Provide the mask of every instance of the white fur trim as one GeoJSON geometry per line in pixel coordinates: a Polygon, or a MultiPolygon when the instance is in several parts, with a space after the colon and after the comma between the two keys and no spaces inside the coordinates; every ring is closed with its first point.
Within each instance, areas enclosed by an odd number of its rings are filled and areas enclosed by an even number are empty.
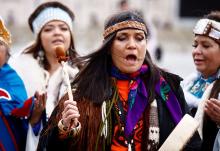
{"type": "Polygon", "coordinates": [[[202,102],[200,101],[204,99],[202,98],[197,98],[190,93],[188,92],[189,88],[193,85],[194,81],[198,78],[199,74],[198,73],[194,73],[190,75],[185,79],[184,80],[181,84],[182,87],[184,92],[185,98],[186,101],[190,108],[196,107],[197,109],[199,102],[202,102]]]}
{"type": "Polygon", "coordinates": [[[10,57],[9,63],[16,71],[23,81],[28,94],[28,97],[31,97],[36,93],[34,92],[38,91],[40,92],[45,91],[47,83],[45,76],[46,74],[45,70],[42,69],[39,65],[37,61],[37,60],[32,57],[32,54],[21,54],[21,55],[14,57],[15,56],[10,57]]]}
{"type": "MultiPolygon", "coordinates": [[[[68,86],[66,82],[63,77],[63,74],[62,67],[59,67],[51,76],[49,80],[48,86],[47,90],[48,96],[46,107],[47,114],[48,118],[51,114],[54,108],[63,95],[67,93],[67,88],[68,86]]],[[[78,72],[78,70],[77,68],[73,68],[66,64],[66,68],[69,75],[70,81],[72,81],[75,76],[78,72]]]]}
{"type": "Polygon", "coordinates": [[[195,107],[197,107],[197,111],[195,116],[194,118],[199,122],[199,126],[198,131],[200,135],[201,139],[203,137],[202,132],[203,125],[204,107],[205,101],[209,98],[211,91],[211,90],[213,86],[215,81],[210,84],[206,89],[202,96],[203,97],[199,99],[194,96],[188,92],[188,90],[192,85],[193,84],[195,79],[199,76],[198,72],[197,74],[192,74],[184,80],[181,84],[181,85],[183,88],[184,93],[186,101],[190,108],[195,107]]]}
{"type": "MultiPolygon", "coordinates": [[[[36,91],[43,92],[47,91],[47,97],[46,110],[47,116],[48,118],[51,114],[56,104],[59,100],[67,91],[67,87],[64,81],[63,82],[62,71],[62,67],[59,67],[50,77],[48,72],[42,68],[40,66],[36,59],[33,58],[32,54],[22,54],[15,57],[13,56],[10,58],[9,63],[17,72],[23,81],[28,94],[28,97],[32,97],[35,93],[36,91]]],[[[73,79],[79,70],[77,68],[73,68],[67,65],[68,72],[70,77],[70,80],[74,80],[73,79]]]]}

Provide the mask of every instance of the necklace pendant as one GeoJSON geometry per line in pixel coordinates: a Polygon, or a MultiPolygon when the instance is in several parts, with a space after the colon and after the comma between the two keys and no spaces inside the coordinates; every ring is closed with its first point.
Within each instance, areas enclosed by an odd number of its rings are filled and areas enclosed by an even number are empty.
{"type": "Polygon", "coordinates": [[[124,127],[122,125],[121,130],[124,131],[124,127]]]}
{"type": "Polygon", "coordinates": [[[132,151],[132,145],[134,142],[132,138],[131,140],[127,142],[128,146],[128,151],[132,151]]]}
{"type": "Polygon", "coordinates": [[[128,143],[125,139],[124,143],[127,145],[128,145],[128,143]]]}

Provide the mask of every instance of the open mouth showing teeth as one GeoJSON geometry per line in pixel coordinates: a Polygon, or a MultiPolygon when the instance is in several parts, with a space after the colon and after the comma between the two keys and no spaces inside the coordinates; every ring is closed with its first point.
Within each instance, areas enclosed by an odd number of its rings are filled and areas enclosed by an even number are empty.
{"type": "Polygon", "coordinates": [[[133,55],[128,55],[126,56],[126,60],[130,61],[128,60],[132,61],[136,61],[137,60],[137,56],[133,55]]]}

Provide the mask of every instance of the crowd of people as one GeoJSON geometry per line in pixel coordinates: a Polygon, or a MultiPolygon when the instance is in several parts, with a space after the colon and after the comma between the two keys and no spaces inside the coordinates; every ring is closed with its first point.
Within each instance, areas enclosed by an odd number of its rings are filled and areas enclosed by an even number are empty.
{"type": "MultiPolygon", "coordinates": [[[[74,13],[66,6],[60,2],[53,1],[40,4],[32,13],[28,20],[29,26],[34,35],[35,39],[33,43],[22,51],[21,55],[10,58],[11,34],[0,17],[0,147],[0,151],[28,151],[73,150],[98,151],[102,150],[121,151],[157,151],[167,140],[179,123],[183,124],[182,118],[187,114],[199,124],[185,142],[176,137],[173,141],[181,142],[181,150],[187,151],[220,151],[220,145],[220,70],[220,11],[211,12],[199,20],[192,31],[194,34],[192,55],[196,69],[195,73],[184,79],[157,66],[154,62],[148,46],[151,30],[149,25],[139,12],[127,9],[113,14],[104,22],[103,41],[99,49],[85,56],[79,56],[75,48],[73,30],[74,13]]],[[[171,150],[180,150],[175,147],[171,150]]]]}

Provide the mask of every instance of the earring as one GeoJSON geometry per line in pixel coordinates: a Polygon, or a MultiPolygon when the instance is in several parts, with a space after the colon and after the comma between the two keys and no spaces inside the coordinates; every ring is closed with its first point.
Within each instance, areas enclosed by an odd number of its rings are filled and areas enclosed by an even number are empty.
{"type": "Polygon", "coordinates": [[[45,54],[43,50],[39,50],[38,53],[37,59],[41,67],[42,67],[45,65],[43,64],[44,60],[45,54]]]}
{"type": "Polygon", "coordinates": [[[69,50],[66,51],[66,56],[69,56],[69,50]]]}

